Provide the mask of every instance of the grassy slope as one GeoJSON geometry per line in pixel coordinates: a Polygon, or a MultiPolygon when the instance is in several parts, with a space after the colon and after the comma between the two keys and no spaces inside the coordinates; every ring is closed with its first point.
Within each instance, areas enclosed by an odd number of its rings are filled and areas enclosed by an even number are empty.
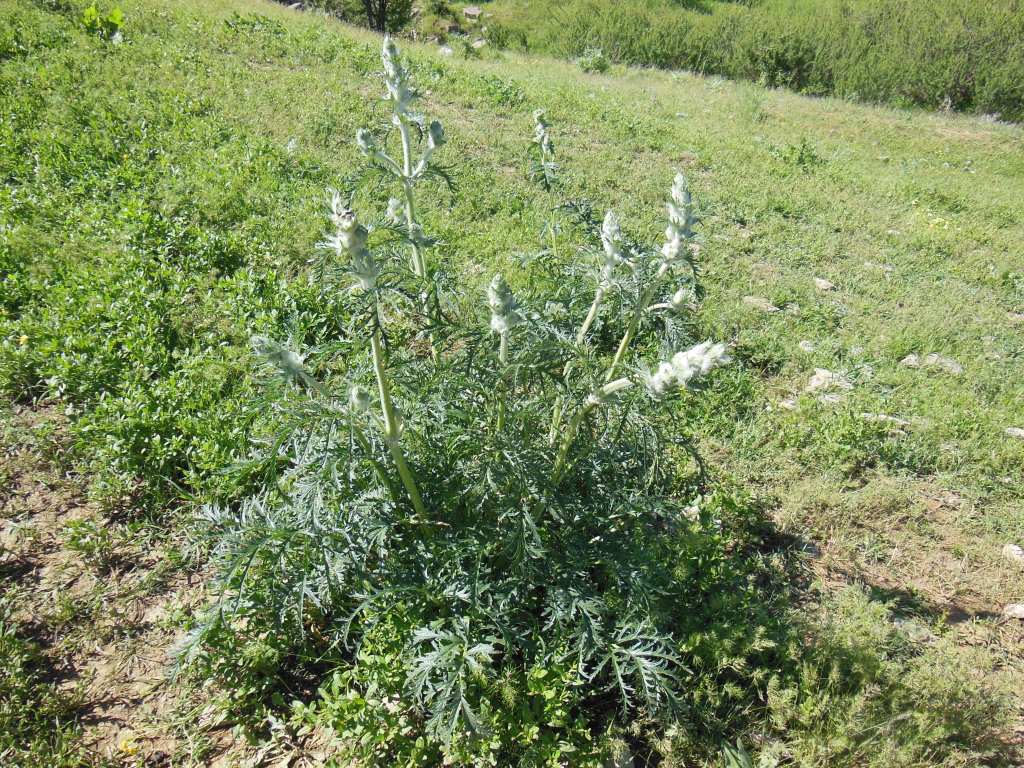
{"type": "MultiPolygon", "coordinates": [[[[567,194],[619,210],[629,231],[657,238],[656,208],[676,169],[685,168],[704,214],[707,298],[703,315],[708,335],[736,340],[742,365],[726,376],[696,416],[713,471],[731,475],[772,506],[784,526],[817,542],[828,579],[860,578],[931,622],[948,613],[964,641],[995,642],[1008,666],[1021,669],[1014,631],[991,617],[1024,593],[1022,572],[999,558],[1003,542],[1024,540],[1024,442],[1007,436],[1005,427],[1024,426],[1024,348],[1012,313],[1024,312],[1024,227],[1018,213],[1024,194],[1023,130],[973,119],[875,109],[669,73],[621,70],[593,77],[557,61],[510,56],[478,62],[446,60],[426,48],[410,47],[429,95],[425,108],[446,124],[460,195],[426,206],[425,225],[446,241],[440,252],[466,282],[481,285],[497,267],[516,277],[516,254],[536,249],[547,205],[524,178],[531,110],[545,107],[554,126],[567,194]],[[847,373],[857,384],[842,404],[825,407],[806,395],[791,412],[777,404],[803,387],[816,366],[847,373]],[[960,376],[898,365],[911,352],[945,354],[964,365],[960,376]],[[901,433],[859,417],[864,412],[894,414],[913,423],[901,433]],[[795,309],[766,315],[741,302],[749,294],[795,309]],[[836,283],[834,293],[815,290],[816,275],[836,283]]],[[[321,194],[358,164],[351,138],[357,127],[380,120],[374,40],[362,33],[254,0],[125,1],[127,43],[113,48],[78,31],[75,10],[53,13],[48,4],[1,0],[0,15],[13,21],[0,66],[1,257],[6,271],[0,332],[0,385],[12,395],[59,393],[79,409],[73,433],[99,493],[120,494],[140,475],[150,489],[167,477],[209,491],[212,472],[241,447],[236,415],[249,365],[245,343],[251,332],[289,333],[288,315],[306,312],[301,331],[310,343],[331,333],[310,320],[315,304],[297,274],[322,231],[321,194]]]]}

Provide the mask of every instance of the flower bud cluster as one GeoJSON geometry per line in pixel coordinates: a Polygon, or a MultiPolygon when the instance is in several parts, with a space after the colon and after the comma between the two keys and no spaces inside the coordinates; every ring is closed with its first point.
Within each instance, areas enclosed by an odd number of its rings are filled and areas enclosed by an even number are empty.
{"type": "Polygon", "coordinates": [[[545,160],[554,153],[554,147],[548,130],[550,125],[546,120],[544,110],[540,109],[533,112],[534,121],[535,121],[533,142],[540,148],[541,152],[545,160]]]}
{"type": "Polygon", "coordinates": [[[386,91],[384,99],[391,103],[393,112],[393,122],[397,123],[409,115],[409,107],[415,95],[410,87],[408,72],[401,61],[397,47],[390,36],[385,36],[382,49],[382,59],[386,91]]]}
{"type": "Polygon", "coordinates": [[[706,341],[687,350],[677,353],[668,361],[662,361],[654,372],[643,374],[643,380],[653,398],[661,399],[674,389],[691,387],[697,380],[715,368],[727,364],[730,360],[725,344],[706,341]]]}
{"type": "Polygon", "coordinates": [[[334,250],[341,261],[347,261],[351,272],[356,278],[361,289],[367,291],[374,289],[380,270],[368,246],[368,230],[358,222],[356,215],[352,210],[343,207],[339,194],[333,193],[329,204],[331,212],[330,218],[335,227],[335,233],[324,242],[323,246],[334,250]]]}
{"type": "Polygon", "coordinates": [[[609,210],[606,214],[602,225],[601,238],[603,253],[601,260],[600,280],[603,285],[607,286],[610,282],[616,268],[624,263],[628,263],[622,248],[622,235],[620,221],[616,213],[609,210]]]}
{"type": "Polygon", "coordinates": [[[672,264],[684,257],[684,250],[694,239],[696,234],[693,230],[693,225],[697,222],[693,209],[692,201],[685,176],[679,172],[675,177],[667,207],[669,224],[665,232],[665,242],[661,250],[663,262],[667,264],[672,264]]]}
{"type": "Polygon", "coordinates": [[[505,334],[513,327],[522,323],[524,319],[518,308],[516,300],[503,276],[499,273],[492,280],[487,289],[488,304],[491,311],[491,329],[498,334],[505,334]]]}
{"type": "Polygon", "coordinates": [[[412,176],[419,176],[427,169],[433,153],[437,149],[445,144],[447,140],[442,126],[439,121],[435,120],[429,124],[427,132],[427,146],[421,158],[413,172],[412,176]]]}

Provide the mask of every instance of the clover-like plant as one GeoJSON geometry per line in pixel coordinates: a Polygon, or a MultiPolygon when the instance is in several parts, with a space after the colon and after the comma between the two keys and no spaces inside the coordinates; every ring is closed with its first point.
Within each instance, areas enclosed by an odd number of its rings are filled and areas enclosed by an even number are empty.
{"type": "Polygon", "coordinates": [[[226,634],[270,634],[292,644],[343,649],[348,681],[366,698],[397,695],[428,736],[427,748],[468,762],[475,751],[498,749],[500,765],[520,760],[529,746],[501,725],[509,696],[522,698],[526,713],[543,704],[531,681],[557,674],[559,691],[574,717],[599,729],[638,712],[671,712],[686,696],[688,674],[684,639],[698,630],[710,591],[725,576],[689,577],[681,562],[725,557],[711,517],[693,513],[694,488],[682,474],[672,405],[728,360],[726,345],[706,341],[668,355],[655,317],[691,311],[679,295],[695,289],[696,218],[684,177],[677,176],[669,193],[667,227],[661,247],[644,247],[626,237],[616,214],[606,214],[595,248],[585,246],[594,293],[580,299],[587,312],[557,311],[543,293],[514,288],[500,275],[427,318],[409,288],[429,274],[419,238],[413,189],[444,135],[431,123],[424,155],[414,165],[410,129],[423,123],[410,115],[408,75],[391,40],[385,38],[383,58],[394,123],[402,137],[403,163],[394,162],[366,131],[356,138],[366,154],[401,181],[405,199],[389,204],[388,216],[402,220],[413,257],[407,266],[390,228],[367,228],[337,194],[330,196],[327,290],[346,306],[345,342],[315,368],[300,354],[271,339],[255,340],[256,351],[288,382],[273,401],[265,444],[256,448],[246,476],[265,480],[237,505],[206,510],[221,570],[219,599],[196,635],[196,648],[226,634]],[[618,341],[605,352],[588,342],[597,319],[612,313],[618,341]],[[415,343],[418,322],[444,326],[428,356],[415,343]],[[391,628],[380,652],[379,627],[391,628]]]}

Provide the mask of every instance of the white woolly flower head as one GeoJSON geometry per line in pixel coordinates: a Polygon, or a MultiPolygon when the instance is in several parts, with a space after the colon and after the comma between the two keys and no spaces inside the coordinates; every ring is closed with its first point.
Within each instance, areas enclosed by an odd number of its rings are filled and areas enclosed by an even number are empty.
{"type": "Polygon", "coordinates": [[[616,268],[624,263],[628,263],[622,248],[623,237],[619,217],[614,211],[609,210],[606,214],[602,224],[601,235],[600,234],[603,251],[600,274],[601,281],[605,286],[609,284],[616,268]]]}
{"type": "Polygon", "coordinates": [[[523,322],[524,318],[518,310],[517,302],[502,274],[496,274],[488,286],[487,291],[488,305],[491,311],[491,327],[494,332],[501,334],[508,332],[511,328],[523,322]]]}
{"type": "Polygon", "coordinates": [[[360,287],[364,290],[372,290],[381,271],[368,247],[368,231],[358,220],[355,213],[350,209],[340,209],[340,203],[332,197],[330,202],[331,208],[331,218],[336,228],[334,235],[330,236],[322,245],[334,250],[340,259],[348,260],[350,270],[357,279],[360,287]]]}
{"type": "Polygon", "coordinates": [[[675,291],[670,299],[669,303],[672,309],[677,312],[682,312],[695,307],[697,302],[697,297],[692,287],[688,285],[683,285],[675,291]]]}
{"type": "Polygon", "coordinates": [[[679,172],[675,177],[670,192],[670,198],[666,205],[669,223],[665,231],[665,242],[661,248],[662,260],[666,263],[670,264],[678,260],[683,256],[686,243],[694,238],[695,234],[692,227],[697,222],[693,212],[692,199],[687,184],[686,176],[679,172]]]}
{"type": "Polygon", "coordinates": [[[385,35],[382,48],[382,60],[386,89],[385,100],[391,102],[394,113],[394,120],[398,120],[400,116],[405,116],[408,112],[409,105],[414,96],[409,86],[407,69],[402,64],[397,46],[389,35],[385,35]]]}
{"type": "Polygon", "coordinates": [[[674,390],[692,387],[700,377],[704,376],[717,367],[724,365],[731,361],[724,343],[715,343],[709,340],[695,346],[687,350],[676,353],[669,361],[661,361],[654,372],[642,373],[642,378],[651,396],[655,399],[661,399],[674,390]]]}
{"type": "Polygon", "coordinates": [[[553,153],[554,147],[548,130],[549,124],[545,117],[545,113],[543,109],[539,109],[534,111],[533,115],[535,123],[534,128],[534,136],[533,140],[540,148],[545,155],[553,153]]]}
{"type": "Polygon", "coordinates": [[[622,247],[621,249],[622,236],[620,220],[617,214],[610,209],[606,214],[602,224],[601,236],[602,246],[609,261],[618,261],[622,259],[622,247]]]}

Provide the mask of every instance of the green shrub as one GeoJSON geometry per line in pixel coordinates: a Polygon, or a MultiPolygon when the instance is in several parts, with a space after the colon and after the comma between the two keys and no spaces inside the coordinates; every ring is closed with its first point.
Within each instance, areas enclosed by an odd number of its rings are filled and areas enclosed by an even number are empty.
{"type": "Polygon", "coordinates": [[[491,38],[495,44],[540,50],[573,59],[598,46],[613,60],[633,65],[678,68],[745,79],[820,95],[832,95],[869,101],[990,113],[1008,120],[1024,120],[1024,13],[1017,0],[931,2],[927,0],[769,0],[747,4],[716,2],[696,7],[667,0],[571,0],[555,3],[544,0],[505,0],[495,4],[491,38]]]}

